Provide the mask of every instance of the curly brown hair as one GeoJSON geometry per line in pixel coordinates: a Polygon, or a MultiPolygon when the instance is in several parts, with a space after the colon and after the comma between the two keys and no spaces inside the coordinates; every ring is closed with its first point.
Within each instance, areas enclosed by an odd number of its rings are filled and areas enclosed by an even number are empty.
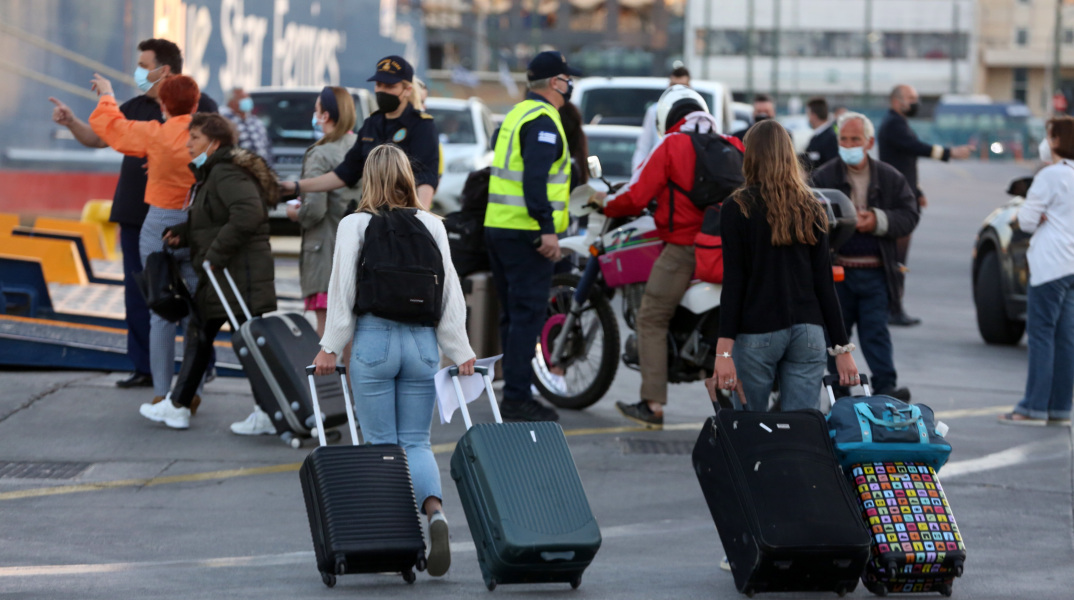
{"type": "Polygon", "coordinates": [[[745,185],[735,193],[734,199],[739,204],[743,216],[748,218],[751,201],[762,202],[767,210],[767,221],[772,230],[772,246],[788,246],[796,243],[817,244],[819,232],[826,231],[828,225],[827,214],[810,189],[797,159],[790,134],[776,120],[764,120],[751,127],[744,138],[745,152],[743,166],[745,185]]]}

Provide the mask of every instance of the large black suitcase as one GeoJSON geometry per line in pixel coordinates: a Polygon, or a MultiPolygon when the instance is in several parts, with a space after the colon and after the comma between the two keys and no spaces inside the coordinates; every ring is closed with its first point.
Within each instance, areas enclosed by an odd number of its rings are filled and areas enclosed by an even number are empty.
{"type": "MultiPolygon", "coordinates": [[[[213,271],[207,261],[203,266],[228,315],[233,332],[231,337],[233,348],[250,382],[256,403],[269,415],[281,439],[296,449],[316,430],[313,407],[304,372],[304,368],[319,351],[319,338],[311,324],[300,313],[276,314],[259,317],[252,316],[227,269],[222,271],[246,320],[240,325],[213,271]]],[[[333,428],[345,423],[343,383],[333,378],[321,378],[316,385],[325,419],[324,427],[333,428]]]]}
{"type": "Polygon", "coordinates": [[[731,567],[737,589],[746,594],[781,591],[834,591],[842,595],[855,589],[870,554],[870,537],[834,455],[823,415],[814,410],[773,413],[737,411],[726,408],[707,420],[693,451],[693,464],[731,567]]]}
{"type": "MultiPolygon", "coordinates": [[[[321,445],[307,456],[299,472],[312,535],[318,569],[325,584],[329,587],[335,586],[337,575],[360,573],[400,572],[407,584],[415,581],[414,569],[424,570],[426,563],[424,539],[405,451],[398,445],[360,445],[352,407],[344,384],[346,416],[354,446],[326,446],[324,431],[320,423],[316,424],[321,445]]],[[[315,411],[319,412],[313,366],[306,368],[308,375],[308,385],[315,411]]],[[[345,368],[338,367],[341,378],[345,380],[345,368]]]]}
{"type": "Polygon", "coordinates": [[[562,429],[554,422],[502,423],[487,369],[478,367],[493,407],[496,423],[473,425],[459,386],[456,367],[452,373],[467,431],[459,441],[451,459],[451,476],[455,480],[473,539],[484,581],[491,592],[498,584],[566,582],[576,589],[580,584],[582,575],[601,545],[601,534],[591,510],[562,429]]]}

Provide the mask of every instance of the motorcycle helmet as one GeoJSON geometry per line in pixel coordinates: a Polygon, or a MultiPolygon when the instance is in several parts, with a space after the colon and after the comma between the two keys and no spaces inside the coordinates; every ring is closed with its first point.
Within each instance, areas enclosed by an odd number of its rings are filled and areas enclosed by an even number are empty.
{"type": "Polygon", "coordinates": [[[666,132],[668,127],[672,126],[688,114],[699,110],[708,112],[709,108],[703,97],[688,86],[677,84],[664,91],[658,102],[656,124],[658,132],[662,137],[666,132]]]}

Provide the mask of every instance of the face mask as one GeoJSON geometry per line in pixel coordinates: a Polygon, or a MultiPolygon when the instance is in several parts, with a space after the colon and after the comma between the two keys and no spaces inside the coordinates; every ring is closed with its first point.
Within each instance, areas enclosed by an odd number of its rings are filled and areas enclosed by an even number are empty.
{"type": "Polygon", "coordinates": [[[156,82],[150,82],[148,78],[149,73],[160,69],[158,68],[151,71],[140,66],[136,68],[133,77],[137,86],[143,93],[147,92],[154,86],[156,82]]]}
{"type": "Polygon", "coordinates": [[[1040,143],[1039,148],[1038,146],[1040,159],[1044,162],[1050,164],[1054,162],[1048,138],[1044,138],[1040,143]]]}
{"type": "Polygon", "coordinates": [[[245,97],[238,102],[239,110],[245,113],[248,113],[252,111],[254,107],[254,103],[253,99],[249,97],[245,97]]]}
{"type": "Polygon", "coordinates": [[[323,129],[322,125],[319,121],[316,113],[314,113],[311,121],[312,127],[315,132],[319,137],[323,136],[323,129]]]}
{"type": "Polygon", "coordinates": [[[756,115],[754,118],[754,123],[758,123],[762,121],[767,120],[771,118],[769,115],[765,114],[759,114],[761,115],[756,115]]]}
{"type": "Polygon", "coordinates": [[[565,102],[570,102],[573,93],[574,85],[573,80],[566,80],[567,88],[567,92],[559,92],[563,98],[565,102]]]}
{"type": "Polygon", "coordinates": [[[399,97],[390,93],[381,91],[375,93],[378,106],[383,113],[391,113],[395,111],[399,108],[401,101],[399,97]]]}
{"type": "Polygon", "coordinates": [[[920,106],[918,102],[914,102],[909,104],[906,111],[905,116],[911,118],[915,116],[918,112],[920,106]]]}
{"type": "Polygon", "coordinates": [[[194,158],[191,162],[196,168],[200,168],[204,165],[207,160],[208,156],[208,146],[206,150],[194,158]]]}
{"type": "Polygon", "coordinates": [[[847,148],[840,146],[839,149],[839,155],[843,162],[849,165],[854,166],[860,165],[865,158],[864,147],[859,147],[847,148]]]}

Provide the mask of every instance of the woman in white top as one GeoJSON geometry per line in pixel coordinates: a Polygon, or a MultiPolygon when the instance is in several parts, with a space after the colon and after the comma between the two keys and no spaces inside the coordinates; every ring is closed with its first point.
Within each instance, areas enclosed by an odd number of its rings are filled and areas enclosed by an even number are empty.
{"type": "Polygon", "coordinates": [[[1000,416],[1000,423],[1024,425],[1070,425],[1071,408],[1074,395],[1074,118],[1064,116],[1051,119],[1047,127],[1047,140],[1054,163],[1038,172],[1018,214],[1018,226],[1032,236],[1027,254],[1030,276],[1027,298],[1028,372],[1025,395],[1012,412],[1000,416]]]}
{"type": "Polygon", "coordinates": [[[424,209],[418,198],[413,173],[404,151],[391,143],[374,148],[366,161],[362,178],[362,198],[358,212],[343,218],[338,229],[327,299],[327,319],[321,344],[322,348],[314,360],[318,375],[333,373],[338,353],[353,339],[350,373],[356,412],[366,443],[400,445],[405,449],[419,506],[429,519],[430,550],[427,569],[430,575],[441,576],[448,570],[450,559],[447,523],[442,513],[440,475],[429,441],[436,394],[433,379],[439,364],[438,345],[463,375],[472,375],[476,357],[469,344],[465,326],[465,304],[460,282],[451,261],[446,232],[441,220],[424,209]],[[436,327],[395,321],[367,313],[355,316],[358,265],[368,224],[382,212],[399,209],[417,209],[416,218],[429,230],[442,256],[444,277],[442,315],[436,327]]]}

